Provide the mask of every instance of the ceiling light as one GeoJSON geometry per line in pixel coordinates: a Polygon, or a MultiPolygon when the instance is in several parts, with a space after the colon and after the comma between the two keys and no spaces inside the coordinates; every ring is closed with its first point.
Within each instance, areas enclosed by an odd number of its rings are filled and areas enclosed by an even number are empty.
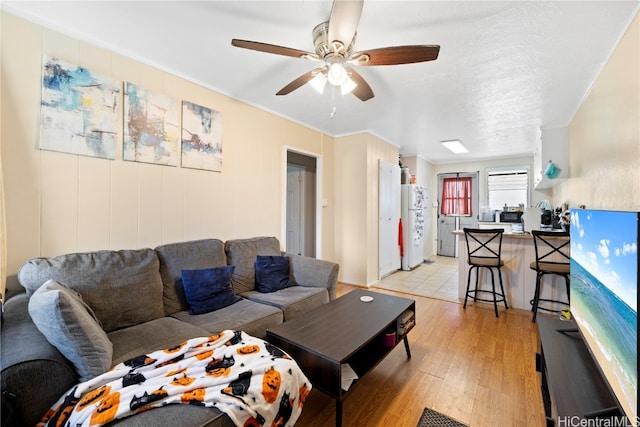
{"type": "Polygon", "coordinates": [[[340,85],[341,89],[341,95],[345,95],[351,92],[357,87],[357,83],[354,82],[351,78],[347,78],[347,79],[344,83],[340,85]]]}
{"type": "Polygon", "coordinates": [[[345,83],[349,78],[348,74],[344,67],[339,63],[335,62],[330,65],[328,72],[327,78],[330,83],[335,86],[339,86],[345,83]]]}
{"type": "Polygon", "coordinates": [[[452,140],[440,141],[442,142],[440,143],[452,152],[456,154],[466,153],[469,151],[468,150],[464,145],[461,140],[457,139],[452,140]]]}
{"type": "Polygon", "coordinates": [[[323,72],[319,72],[314,78],[309,81],[309,83],[315,90],[321,94],[323,93],[325,87],[327,82],[327,78],[325,74],[323,72]]]}

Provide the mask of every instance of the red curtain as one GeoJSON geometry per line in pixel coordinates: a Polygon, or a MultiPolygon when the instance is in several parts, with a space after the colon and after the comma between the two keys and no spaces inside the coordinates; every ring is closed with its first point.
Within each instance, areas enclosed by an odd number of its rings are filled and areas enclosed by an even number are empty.
{"type": "Polygon", "coordinates": [[[441,208],[441,215],[472,215],[472,181],[471,177],[460,177],[456,178],[443,178],[443,190],[441,208]]]}

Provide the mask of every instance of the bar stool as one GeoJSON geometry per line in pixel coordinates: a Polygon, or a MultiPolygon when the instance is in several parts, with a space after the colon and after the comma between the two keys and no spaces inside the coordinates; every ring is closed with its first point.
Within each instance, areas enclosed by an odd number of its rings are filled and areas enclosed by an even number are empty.
{"type": "Polygon", "coordinates": [[[497,302],[504,302],[505,309],[508,309],[502,278],[501,268],[505,265],[501,258],[501,246],[504,229],[479,229],[463,228],[464,233],[467,246],[469,267],[464,305],[465,310],[466,308],[468,296],[472,296],[474,301],[493,302],[494,306],[495,316],[498,317],[498,311],[497,302]],[[479,273],[481,268],[489,269],[491,276],[491,282],[492,286],[491,290],[478,289],[479,273]],[[470,289],[471,276],[473,269],[476,269],[475,289],[470,289]],[[494,272],[495,268],[498,274],[500,287],[500,292],[496,291],[494,272]],[[482,298],[478,297],[478,294],[491,294],[493,299],[482,298]]]}
{"type": "Polygon", "coordinates": [[[532,234],[534,243],[536,260],[530,263],[530,268],[537,272],[534,296],[530,303],[532,307],[531,311],[533,312],[532,320],[535,324],[538,310],[559,313],[560,311],[551,308],[540,306],[539,302],[570,305],[570,236],[569,232],[561,232],[532,230],[532,234]],[[562,301],[551,299],[540,298],[541,286],[543,276],[552,274],[564,277],[567,296],[567,301],[562,301]]]}

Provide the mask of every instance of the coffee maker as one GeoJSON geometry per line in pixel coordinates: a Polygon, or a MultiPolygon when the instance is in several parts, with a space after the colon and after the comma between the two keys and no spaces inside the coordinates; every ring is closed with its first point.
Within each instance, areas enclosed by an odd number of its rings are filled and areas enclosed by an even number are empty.
{"type": "Polygon", "coordinates": [[[551,210],[545,209],[543,209],[541,215],[540,229],[543,230],[551,230],[553,227],[553,218],[554,216],[551,210]]]}

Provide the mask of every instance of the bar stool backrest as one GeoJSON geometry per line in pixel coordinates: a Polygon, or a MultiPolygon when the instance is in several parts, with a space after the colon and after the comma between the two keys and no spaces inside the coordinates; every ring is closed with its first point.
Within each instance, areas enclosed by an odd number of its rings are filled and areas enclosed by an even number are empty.
{"type": "Polygon", "coordinates": [[[468,260],[468,264],[475,264],[479,263],[484,264],[488,261],[492,260],[496,260],[496,265],[500,265],[501,259],[501,246],[504,229],[480,229],[464,228],[463,230],[467,244],[468,260]]]}
{"type": "Polygon", "coordinates": [[[541,270],[545,270],[540,263],[555,265],[568,265],[570,262],[570,233],[564,231],[556,232],[550,231],[532,230],[536,257],[536,269],[541,270]]]}

